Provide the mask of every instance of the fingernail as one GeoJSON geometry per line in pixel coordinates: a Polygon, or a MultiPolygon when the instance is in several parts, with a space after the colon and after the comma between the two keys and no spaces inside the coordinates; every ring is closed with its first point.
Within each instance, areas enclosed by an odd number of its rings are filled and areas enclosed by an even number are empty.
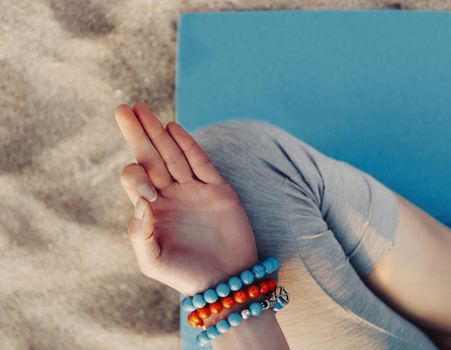
{"type": "Polygon", "coordinates": [[[144,217],[145,209],[145,204],[144,200],[140,198],[136,203],[135,208],[135,218],[139,220],[140,220],[144,217]]]}
{"type": "Polygon", "coordinates": [[[156,198],[156,194],[152,187],[150,185],[146,184],[143,184],[139,186],[138,190],[139,194],[145,198],[150,202],[154,201],[156,198]]]}

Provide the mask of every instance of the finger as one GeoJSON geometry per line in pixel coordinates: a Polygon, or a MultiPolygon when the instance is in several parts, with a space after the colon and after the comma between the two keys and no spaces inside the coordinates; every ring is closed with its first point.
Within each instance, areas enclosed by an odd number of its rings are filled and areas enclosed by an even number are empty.
{"type": "Polygon", "coordinates": [[[134,206],[139,197],[144,197],[147,201],[152,202],[157,199],[157,192],[154,188],[151,182],[149,177],[144,168],[140,165],[135,163],[131,163],[126,166],[123,170],[121,176],[121,182],[131,201],[134,206]]]}
{"type": "Polygon", "coordinates": [[[146,105],[139,103],[133,107],[133,110],[139,119],[145,131],[149,137],[152,143],[156,148],[164,161],[170,173],[174,179],[180,183],[183,183],[192,180],[194,176],[188,163],[183,153],[177,144],[146,105]]]}
{"type": "Polygon", "coordinates": [[[120,105],[116,110],[115,115],[117,122],[122,133],[127,142],[136,161],[144,167],[155,187],[159,189],[165,188],[173,182],[171,175],[170,175],[166,166],[155,148],[150,141],[136,116],[130,108],[126,105],[120,105]]]}
{"type": "Polygon", "coordinates": [[[175,122],[170,122],[165,126],[169,133],[184,153],[186,158],[187,159],[192,170],[198,179],[206,183],[215,184],[219,184],[226,183],[207,155],[197,143],[190,134],[185,131],[180,125],[175,122]]]}
{"type": "Polygon", "coordinates": [[[134,215],[130,221],[128,231],[130,240],[137,259],[138,265],[141,271],[145,274],[151,277],[161,252],[160,246],[153,233],[155,219],[150,204],[145,199],[141,197],[136,202],[134,215]]]}

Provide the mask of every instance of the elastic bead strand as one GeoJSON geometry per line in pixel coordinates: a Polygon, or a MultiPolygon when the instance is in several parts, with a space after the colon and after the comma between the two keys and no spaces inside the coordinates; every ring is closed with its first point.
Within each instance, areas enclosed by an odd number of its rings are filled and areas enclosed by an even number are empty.
{"type": "MultiPolygon", "coordinates": [[[[214,326],[211,326],[204,331],[198,334],[196,338],[197,342],[200,346],[205,346],[211,343],[211,340],[216,338],[221,334],[228,332],[230,328],[239,326],[243,320],[249,319],[251,317],[257,317],[261,315],[265,309],[271,309],[275,312],[285,307],[289,302],[288,293],[284,287],[280,287],[280,290],[272,294],[261,302],[254,302],[250,303],[247,309],[244,309],[239,312],[231,312],[226,319],[219,320],[214,326]]],[[[265,286],[272,292],[277,286],[274,280],[267,278],[259,283],[259,286],[265,286]]],[[[252,287],[256,287],[256,285],[252,285],[247,288],[252,290],[252,287]]]]}
{"type": "Polygon", "coordinates": [[[213,303],[217,301],[219,297],[225,297],[229,295],[231,290],[236,291],[240,289],[244,283],[244,285],[249,285],[253,283],[255,278],[259,279],[263,278],[265,274],[269,274],[277,270],[280,264],[277,258],[273,257],[268,257],[252,267],[251,271],[245,270],[241,273],[239,278],[234,276],[226,283],[223,282],[218,284],[215,289],[211,288],[207,289],[203,294],[198,294],[193,297],[185,297],[181,303],[184,311],[194,311],[193,307],[198,308],[205,306],[204,302],[207,303],[213,303]]]}
{"type": "MultiPolygon", "coordinates": [[[[228,309],[232,308],[235,304],[243,304],[250,298],[255,298],[262,294],[266,294],[273,291],[276,286],[276,282],[269,278],[268,278],[261,281],[257,284],[253,284],[232,293],[233,294],[223,298],[219,298],[216,302],[208,304],[201,308],[197,309],[197,315],[200,319],[204,319],[208,318],[212,314],[220,314],[224,308],[228,309]]],[[[191,322],[189,322],[191,326],[198,327],[198,325],[191,322]]]]}
{"type": "MultiPolygon", "coordinates": [[[[276,285],[274,281],[270,280],[262,281],[256,284],[254,279],[262,279],[266,274],[270,274],[279,269],[280,264],[278,259],[270,256],[260,261],[249,270],[245,270],[241,272],[239,277],[233,276],[226,282],[219,283],[215,288],[210,288],[206,290],[201,294],[197,294],[192,297],[186,297],[182,299],[181,304],[182,311],[191,312],[203,308],[208,304],[208,308],[211,313],[220,313],[223,307],[230,308],[236,303],[242,303],[249,297],[256,297],[260,294],[265,294],[275,289],[276,285]],[[247,296],[241,292],[236,294],[234,293],[232,298],[230,293],[240,291],[243,286],[249,286],[246,290],[247,296]],[[210,307],[211,304],[215,304],[214,306],[210,307]]],[[[207,312],[202,311],[204,316],[207,312]]]]}

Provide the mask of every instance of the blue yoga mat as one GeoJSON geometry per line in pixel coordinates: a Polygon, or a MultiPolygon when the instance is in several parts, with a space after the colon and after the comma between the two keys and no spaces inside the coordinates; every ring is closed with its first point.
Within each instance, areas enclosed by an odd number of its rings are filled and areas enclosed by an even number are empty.
{"type": "MultiPolygon", "coordinates": [[[[264,11],[183,14],[180,19],[179,28],[176,87],[176,117],[183,126],[192,131],[200,127],[230,119],[258,119],[277,125],[332,157],[343,160],[367,172],[447,225],[451,226],[451,211],[448,204],[451,199],[451,13],[379,10],[375,11],[264,11]]],[[[186,327],[186,314],[181,313],[182,349],[198,349],[193,344],[194,336],[197,332],[186,327]]]]}

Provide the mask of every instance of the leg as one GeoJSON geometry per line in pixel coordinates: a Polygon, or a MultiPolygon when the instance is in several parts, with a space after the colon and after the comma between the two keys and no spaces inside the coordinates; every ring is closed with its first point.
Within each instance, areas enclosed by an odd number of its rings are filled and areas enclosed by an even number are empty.
{"type": "Polygon", "coordinates": [[[449,229],[401,197],[397,196],[399,207],[399,218],[395,236],[395,243],[393,248],[365,279],[366,283],[381,295],[387,303],[416,323],[427,329],[427,333],[439,344],[445,348],[451,348],[451,280],[451,276],[449,272],[451,265],[450,249],[451,245],[451,233],[449,229]]]}
{"type": "Polygon", "coordinates": [[[451,264],[450,248],[451,244],[451,234],[450,230],[404,199],[397,196],[399,203],[399,219],[395,235],[395,243],[393,248],[380,263],[366,278],[368,284],[373,287],[392,305],[407,316],[426,328],[440,332],[451,334],[451,301],[449,297],[451,293],[451,275],[449,271],[451,264]]]}
{"type": "Polygon", "coordinates": [[[210,157],[223,176],[236,190],[245,208],[253,227],[260,256],[275,255],[281,259],[283,267],[279,275],[279,281],[288,287],[293,299],[289,307],[277,316],[292,348],[375,348],[435,348],[428,338],[417,328],[392,310],[372,293],[359,278],[370,273],[392,244],[397,221],[398,204],[393,194],[372,178],[343,163],[328,158],[281,130],[271,126],[254,122],[230,122],[212,126],[198,131],[193,135],[210,157]]]}

